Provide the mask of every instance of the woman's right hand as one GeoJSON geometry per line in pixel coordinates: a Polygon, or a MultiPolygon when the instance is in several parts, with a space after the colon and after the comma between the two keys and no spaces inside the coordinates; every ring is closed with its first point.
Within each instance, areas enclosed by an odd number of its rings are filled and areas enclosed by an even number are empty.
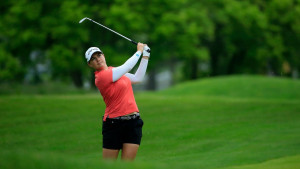
{"type": "Polygon", "coordinates": [[[145,44],[141,43],[138,43],[137,47],[137,51],[141,51],[139,52],[143,53],[143,51],[145,44]]]}

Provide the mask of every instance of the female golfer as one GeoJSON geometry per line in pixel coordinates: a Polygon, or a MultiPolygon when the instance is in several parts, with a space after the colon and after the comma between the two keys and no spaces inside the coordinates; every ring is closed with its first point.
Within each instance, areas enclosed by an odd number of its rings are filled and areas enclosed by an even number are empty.
{"type": "Polygon", "coordinates": [[[102,133],[103,137],[103,159],[117,159],[120,149],[122,149],[121,158],[123,160],[134,160],[136,156],[141,140],[143,122],[140,116],[138,108],[136,104],[131,84],[133,84],[141,82],[145,74],[150,54],[146,50],[150,48],[143,43],[138,43],[137,48],[137,52],[122,65],[118,67],[108,67],[103,53],[98,47],[92,47],[87,50],[85,54],[88,64],[91,68],[95,69],[95,83],[101,94],[106,105],[105,113],[103,117],[102,133]],[[142,54],[143,54],[140,64],[135,74],[128,73],[137,63],[142,54]]]}

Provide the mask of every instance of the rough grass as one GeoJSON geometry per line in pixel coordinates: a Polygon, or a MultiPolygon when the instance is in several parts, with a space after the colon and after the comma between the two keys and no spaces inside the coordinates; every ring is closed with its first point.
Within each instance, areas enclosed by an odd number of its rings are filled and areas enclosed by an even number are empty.
{"type": "Polygon", "coordinates": [[[72,95],[0,96],[0,168],[94,168],[216,168],[271,168],[275,166],[290,168],[300,168],[300,162],[299,158],[300,152],[300,82],[295,80],[248,76],[233,76],[189,82],[164,91],[158,92],[137,93],[136,98],[142,117],[145,123],[142,143],[135,163],[111,162],[105,162],[101,160],[101,119],[105,106],[98,92],[94,94],[82,95],[72,95]]]}

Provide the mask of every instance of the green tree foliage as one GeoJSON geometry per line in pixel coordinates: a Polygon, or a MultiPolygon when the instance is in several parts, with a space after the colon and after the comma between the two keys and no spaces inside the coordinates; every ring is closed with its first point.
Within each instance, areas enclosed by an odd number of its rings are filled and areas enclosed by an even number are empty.
{"type": "Polygon", "coordinates": [[[276,74],[283,74],[281,73],[289,74],[290,72],[282,67],[283,63],[288,63],[291,68],[289,69],[300,70],[300,51],[298,45],[300,41],[300,0],[287,0],[283,1],[277,0],[272,0],[267,6],[261,7],[266,14],[269,22],[267,34],[267,43],[272,52],[271,58],[269,62],[276,74]]]}
{"type": "Polygon", "coordinates": [[[75,85],[79,87],[83,86],[83,73],[85,69],[86,65],[84,61],[84,50],[82,47],[84,43],[88,42],[88,30],[83,28],[78,25],[78,21],[83,17],[88,9],[86,5],[82,4],[78,1],[62,1],[57,7],[56,11],[52,11],[51,18],[44,18],[42,24],[44,31],[48,33],[48,40],[54,42],[47,49],[47,55],[51,60],[53,67],[53,76],[63,78],[70,76],[75,85]]]}
{"type": "Polygon", "coordinates": [[[0,47],[0,82],[13,81],[22,81],[23,77],[23,71],[21,67],[21,65],[18,59],[14,58],[11,54],[6,52],[3,48],[0,47]]]}
{"type": "Polygon", "coordinates": [[[299,50],[296,46],[299,42],[299,0],[293,0],[283,1],[277,0],[263,1],[251,0],[245,1],[226,0],[217,2],[213,1],[216,5],[211,5],[218,15],[213,19],[216,26],[215,33],[215,37],[210,47],[211,55],[211,69],[213,75],[240,73],[266,73],[268,70],[278,75],[286,73],[287,75],[289,69],[299,70],[299,50]],[[283,69],[284,62],[288,64],[288,69],[283,69]]]}
{"type": "Polygon", "coordinates": [[[214,9],[216,12],[212,18],[216,26],[215,29],[215,37],[210,45],[211,59],[212,75],[226,74],[241,73],[260,73],[264,67],[264,58],[267,57],[265,50],[264,36],[267,24],[267,20],[265,16],[258,8],[258,7],[246,1],[239,1],[230,0],[221,2],[218,8],[214,9]]]}
{"type": "Polygon", "coordinates": [[[195,79],[204,74],[199,68],[200,63],[210,65],[209,74],[214,75],[244,73],[264,74],[270,72],[279,75],[291,75],[292,71],[300,71],[300,61],[298,44],[300,40],[300,0],[270,0],[266,1],[252,0],[241,1],[235,0],[214,0],[210,1],[180,0],[169,1],[155,0],[148,2],[137,0],[114,0],[96,1],[70,0],[60,1],[56,0],[34,1],[25,0],[13,1],[4,0],[0,5],[1,12],[0,23],[0,64],[1,68],[0,73],[1,82],[6,81],[22,80],[29,68],[36,64],[30,57],[33,53],[39,53],[38,57],[50,61],[52,79],[71,81],[78,87],[82,87],[84,79],[91,78],[91,70],[87,67],[84,55],[87,48],[93,46],[98,46],[104,51],[108,65],[117,66],[123,63],[137,49],[134,45],[114,34],[88,21],[78,25],[78,21],[84,17],[89,17],[136,41],[147,43],[152,49],[149,67],[149,73],[153,89],[155,87],[155,75],[160,68],[168,64],[174,69],[176,63],[180,62],[184,64],[182,72],[186,79],[195,79]]]}
{"type": "Polygon", "coordinates": [[[24,69],[31,65],[30,55],[33,51],[40,50],[45,52],[37,57],[46,57],[50,59],[52,68],[53,79],[71,79],[77,87],[82,87],[82,75],[84,71],[83,57],[84,53],[83,44],[89,40],[88,31],[82,28],[78,27],[78,22],[80,18],[85,15],[85,11],[87,11],[87,6],[83,5],[78,1],[33,1],[22,0],[20,1],[10,1],[5,4],[1,8],[5,9],[4,16],[1,20],[1,35],[6,53],[9,53],[21,61],[24,69]]]}

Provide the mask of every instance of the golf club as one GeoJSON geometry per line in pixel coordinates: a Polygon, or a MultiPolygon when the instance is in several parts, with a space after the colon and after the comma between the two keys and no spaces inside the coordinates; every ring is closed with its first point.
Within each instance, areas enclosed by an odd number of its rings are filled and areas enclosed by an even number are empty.
{"type": "MultiPolygon", "coordinates": [[[[95,23],[112,32],[126,39],[136,45],[137,45],[137,42],[134,41],[128,38],[113,30],[95,21],[87,17],[86,17],[82,19],[78,22],[81,23],[87,19],[90,20],[90,21],[95,23]]],[[[150,53],[150,49],[148,49],[147,52],[150,53]]]]}

